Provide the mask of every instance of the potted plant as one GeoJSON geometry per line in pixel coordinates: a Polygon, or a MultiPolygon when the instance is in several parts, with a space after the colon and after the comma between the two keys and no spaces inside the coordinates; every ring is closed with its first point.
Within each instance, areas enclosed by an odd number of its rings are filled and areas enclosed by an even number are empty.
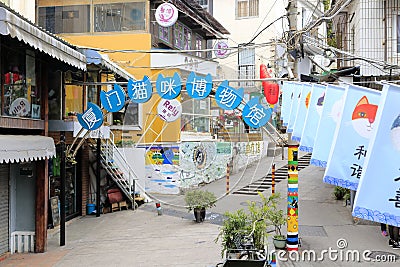
{"type": "Polygon", "coordinates": [[[252,231],[253,222],[255,226],[253,236],[254,248],[259,251],[264,250],[268,234],[267,229],[269,223],[267,216],[267,211],[269,208],[270,199],[259,193],[261,200],[261,206],[258,202],[252,201],[248,201],[248,210],[246,211],[240,209],[233,212],[226,212],[224,215],[226,219],[225,219],[215,242],[221,241],[222,249],[221,254],[222,258],[226,252],[226,258],[236,258],[241,256],[234,252],[238,247],[236,238],[240,236],[247,235],[252,231]]]}
{"type": "Polygon", "coordinates": [[[206,213],[206,209],[215,206],[217,199],[214,193],[208,191],[198,190],[191,190],[186,192],[185,196],[185,200],[187,207],[189,211],[193,210],[196,222],[200,222],[204,221],[206,213]]]}
{"type": "Polygon", "coordinates": [[[235,258],[238,256],[233,250],[237,248],[237,245],[235,239],[236,236],[242,233],[246,233],[251,231],[251,225],[249,222],[249,216],[242,208],[233,212],[224,212],[225,219],[218,235],[214,242],[221,240],[222,249],[221,252],[221,257],[224,257],[224,254],[227,253],[226,258],[235,258]]]}
{"type": "Polygon", "coordinates": [[[267,220],[274,226],[275,234],[273,237],[273,242],[276,249],[282,249],[286,248],[286,236],[282,234],[281,230],[283,225],[285,225],[286,221],[287,221],[287,217],[284,211],[283,210],[278,208],[278,202],[280,198],[280,194],[278,193],[269,197],[268,202],[268,208],[266,212],[267,220]]]}
{"type": "Polygon", "coordinates": [[[350,190],[349,189],[338,186],[335,186],[333,194],[334,194],[336,200],[342,200],[345,196],[347,194],[349,195],[350,194],[350,190]]]}

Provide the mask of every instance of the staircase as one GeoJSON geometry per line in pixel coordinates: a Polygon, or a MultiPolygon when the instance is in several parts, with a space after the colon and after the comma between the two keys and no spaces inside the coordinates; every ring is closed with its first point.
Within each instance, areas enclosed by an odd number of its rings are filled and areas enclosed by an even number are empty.
{"type": "MultiPolygon", "coordinates": [[[[117,148],[112,139],[108,138],[103,138],[105,139],[101,139],[100,161],[103,168],[111,178],[117,185],[122,192],[128,199],[132,203],[132,207],[135,208],[135,189],[137,177],[135,173],[130,167],[124,156],[122,154],[117,148]]],[[[86,139],[92,148],[96,149],[97,145],[97,139],[86,139]]]]}

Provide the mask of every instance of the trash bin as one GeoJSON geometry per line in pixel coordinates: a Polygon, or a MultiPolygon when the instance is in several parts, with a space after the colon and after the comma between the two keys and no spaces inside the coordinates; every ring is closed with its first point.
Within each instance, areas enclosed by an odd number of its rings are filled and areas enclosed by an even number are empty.
{"type": "Polygon", "coordinates": [[[95,210],[95,204],[88,203],[87,206],[87,213],[88,215],[92,214],[95,210]]]}

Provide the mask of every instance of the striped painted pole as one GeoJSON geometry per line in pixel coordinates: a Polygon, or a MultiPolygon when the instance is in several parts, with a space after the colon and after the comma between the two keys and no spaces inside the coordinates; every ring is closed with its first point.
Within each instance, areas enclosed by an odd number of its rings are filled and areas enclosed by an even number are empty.
{"type": "Polygon", "coordinates": [[[288,202],[287,213],[287,251],[297,251],[299,243],[298,232],[298,144],[288,145],[288,193],[287,198],[288,202]]]}
{"type": "Polygon", "coordinates": [[[275,164],[273,164],[272,167],[271,179],[272,179],[271,183],[272,195],[276,194],[275,193],[275,164]]]}
{"type": "Polygon", "coordinates": [[[228,196],[230,188],[229,182],[230,178],[230,167],[228,162],[226,172],[226,193],[228,196]]]}

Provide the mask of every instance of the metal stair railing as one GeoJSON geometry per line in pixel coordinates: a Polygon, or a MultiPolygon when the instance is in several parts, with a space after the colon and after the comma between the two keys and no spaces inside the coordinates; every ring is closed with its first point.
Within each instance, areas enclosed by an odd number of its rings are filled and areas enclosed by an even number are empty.
{"type": "Polygon", "coordinates": [[[125,158],[122,154],[118,149],[112,139],[113,138],[101,138],[101,150],[100,154],[102,166],[108,174],[131,202],[133,208],[135,207],[134,198],[137,176],[128,163],[125,158]]]}
{"type": "Polygon", "coordinates": [[[110,139],[101,139],[101,147],[102,151],[100,154],[102,158],[101,163],[102,161],[103,166],[106,171],[117,184],[123,192],[128,198],[131,202],[134,209],[134,195],[137,177],[133,170],[130,167],[126,160],[117,148],[113,141],[110,139]]]}

